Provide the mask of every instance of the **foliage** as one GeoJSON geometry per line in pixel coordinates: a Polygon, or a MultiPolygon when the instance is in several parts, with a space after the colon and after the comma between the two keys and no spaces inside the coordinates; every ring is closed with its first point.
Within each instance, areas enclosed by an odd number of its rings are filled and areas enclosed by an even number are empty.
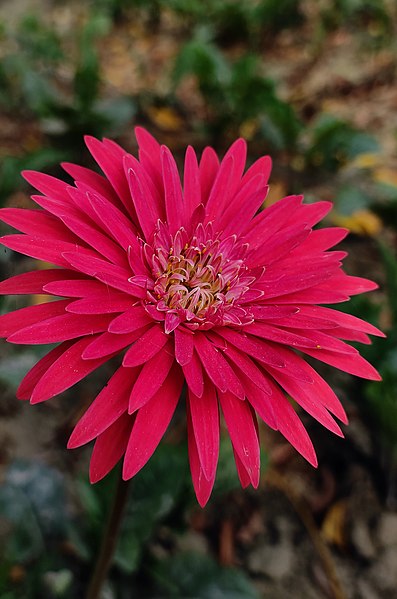
{"type": "Polygon", "coordinates": [[[306,152],[306,159],[308,167],[315,168],[319,168],[334,171],[360,155],[368,153],[377,153],[379,150],[379,145],[376,139],[372,136],[355,128],[347,123],[329,114],[323,114],[318,117],[308,131],[310,140],[308,148],[306,152]]]}
{"type": "Polygon", "coordinates": [[[163,597],[186,599],[200,597],[200,599],[216,599],[224,596],[230,599],[258,599],[258,594],[242,571],[230,568],[222,568],[213,560],[209,557],[201,554],[186,553],[173,556],[160,563],[153,573],[162,592],[163,597]]]}
{"type": "Polygon", "coordinates": [[[229,132],[237,132],[243,123],[253,120],[257,120],[261,137],[267,141],[271,147],[276,149],[293,148],[300,128],[300,123],[292,107],[277,96],[274,82],[260,73],[259,60],[255,55],[248,54],[235,61],[229,61],[210,39],[210,33],[207,27],[197,30],[195,38],[187,43],[182,48],[175,62],[173,78],[176,87],[188,75],[194,75],[201,93],[207,104],[210,115],[209,127],[214,137],[229,132]]]}

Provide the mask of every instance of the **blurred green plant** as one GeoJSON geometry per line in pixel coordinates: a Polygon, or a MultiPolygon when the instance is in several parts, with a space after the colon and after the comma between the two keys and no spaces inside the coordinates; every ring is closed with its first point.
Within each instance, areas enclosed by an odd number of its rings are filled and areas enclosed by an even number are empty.
{"type": "Polygon", "coordinates": [[[173,72],[173,81],[176,89],[186,76],[193,75],[196,79],[199,90],[207,105],[209,118],[206,126],[213,138],[228,133],[234,136],[238,135],[241,126],[248,121],[255,121],[260,136],[274,149],[294,148],[301,125],[291,105],[278,97],[274,81],[261,75],[259,57],[250,53],[234,61],[229,60],[211,40],[211,31],[206,27],[198,29],[194,38],[183,46],[176,59],[173,72]]]}
{"type": "Polygon", "coordinates": [[[158,587],[162,597],[168,597],[174,599],[194,599],[198,597],[202,599],[219,599],[223,597],[229,599],[259,599],[259,595],[245,574],[240,570],[233,568],[220,567],[215,561],[208,556],[196,553],[181,553],[161,561],[153,571],[153,575],[157,581],[158,587]]]}
{"type": "MultiPolygon", "coordinates": [[[[80,514],[76,516],[68,507],[64,476],[57,470],[35,461],[18,461],[10,464],[0,487],[0,509],[2,525],[0,532],[2,566],[0,570],[0,587],[10,593],[10,599],[32,599],[46,595],[67,598],[78,596],[79,585],[84,585],[98,551],[103,526],[111,505],[116,477],[121,475],[119,469],[113,471],[99,483],[91,485],[86,478],[78,478],[73,485],[75,499],[80,507],[80,514]],[[17,582],[10,580],[10,573],[17,564],[24,576],[17,582]]],[[[113,562],[114,569],[109,582],[116,598],[118,588],[132,588],[136,576],[150,591],[155,579],[156,590],[164,597],[195,597],[200,588],[200,597],[214,599],[224,592],[235,599],[257,597],[245,574],[237,570],[221,568],[207,555],[191,555],[168,550],[164,557],[158,557],[149,549],[161,527],[184,534],[188,520],[186,516],[196,503],[191,483],[185,444],[172,445],[161,444],[146,467],[134,478],[113,562]],[[181,566],[188,563],[192,564],[182,578],[179,574],[181,566]]],[[[219,502],[240,485],[236,472],[232,448],[228,439],[222,439],[217,481],[212,501],[219,502]]],[[[263,467],[267,457],[262,456],[263,467]]]]}
{"type": "Polygon", "coordinates": [[[308,168],[329,170],[334,172],[361,154],[372,153],[378,153],[380,149],[379,144],[374,136],[357,129],[350,124],[330,114],[321,114],[307,130],[309,141],[305,156],[306,160],[306,164],[308,168]]]}
{"type": "MultiPolygon", "coordinates": [[[[376,37],[389,37],[393,34],[392,3],[388,3],[383,0],[332,0],[322,9],[321,14],[323,23],[326,29],[334,29],[341,26],[347,26],[354,29],[361,29],[365,26],[366,32],[376,37]]],[[[365,36],[368,44],[368,35],[365,36]]]]}
{"type": "Polygon", "coordinates": [[[14,113],[24,120],[35,119],[46,137],[43,141],[45,148],[38,148],[18,156],[5,156],[0,169],[0,201],[12,192],[18,185],[20,171],[24,169],[47,169],[63,160],[70,159],[72,150],[76,156],[76,143],[82,152],[82,138],[84,134],[103,135],[117,133],[132,119],[136,111],[136,105],[132,98],[125,96],[103,98],[101,87],[101,65],[97,49],[98,40],[109,32],[110,21],[101,11],[91,14],[83,26],[75,34],[75,59],[69,57],[74,52],[65,55],[60,37],[37,17],[32,15],[24,17],[14,31],[9,30],[4,33],[8,50],[0,61],[0,105],[7,112],[12,105],[14,113]],[[71,81],[65,83],[58,70],[60,62],[69,66],[72,73],[71,81]]]}
{"type": "Polygon", "coordinates": [[[390,325],[387,331],[387,339],[375,339],[373,345],[366,349],[366,357],[374,362],[382,376],[382,381],[377,383],[368,383],[365,388],[365,396],[367,400],[367,407],[384,440],[392,451],[397,460],[397,258],[384,242],[379,242],[379,250],[386,276],[386,295],[388,316],[390,325]]]}

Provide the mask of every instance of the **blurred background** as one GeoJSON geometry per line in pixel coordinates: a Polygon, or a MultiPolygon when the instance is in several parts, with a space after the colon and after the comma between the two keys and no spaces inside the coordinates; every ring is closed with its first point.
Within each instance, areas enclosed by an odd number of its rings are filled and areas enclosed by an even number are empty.
{"type": "MultiPolygon", "coordinates": [[[[307,201],[331,199],[336,205],[326,224],[346,226],[353,232],[342,246],[349,251],[346,271],[378,281],[380,289],[339,307],[382,327],[389,337],[361,350],[381,372],[383,383],[371,383],[318,366],[344,403],[351,421],[343,441],[301,414],[319,453],[319,470],[312,469],[278,434],[262,428],[262,481],[258,491],[240,490],[229,440],[223,439],[216,488],[206,510],[197,507],[189,476],[183,414],[177,414],[172,428],[146,468],[136,478],[110,577],[103,596],[107,599],[152,598],[245,599],[372,599],[397,597],[397,171],[396,2],[392,0],[87,0],[1,0],[0,9],[0,205],[30,207],[29,190],[18,173],[23,169],[35,169],[63,177],[58,164],[62,159],[95,167],[84,147],[82,134],[113,137],[130,152],[137,150],[132,127],[143,124],[181,160],[187,143],[199,150],[211,143],[220,154],[240,134],[248,140],[250,162],[266,152],[274,157],[269,204],[287,194],[304,192],[307,201]]],[[[48,348],[3,346],[0,352],[0,599],[82,598],[93,565],[117,472],[93,487],[86,479],[90,448],[66,452],[66,443],[75,422],[113,371],[109,365],[57,399],[30,408],[14,399],[20,379],[48,348]]],[[[0,256],[1,278],[37,267],[36,262],[2,249],[0,256]]],[[[25,301],[40,302],[42,297],[27,298],[2,298],[1,311],[23,307],[25,301]]]]}

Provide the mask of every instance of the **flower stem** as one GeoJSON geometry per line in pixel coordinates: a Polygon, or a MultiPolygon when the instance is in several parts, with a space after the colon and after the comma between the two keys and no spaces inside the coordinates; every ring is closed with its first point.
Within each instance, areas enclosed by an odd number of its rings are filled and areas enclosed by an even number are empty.
{"type": "Polygon", "coordinates": [[[104,531],[100,550],[90,582],[87,590],[86,599],[99,599],[101,590],[110,568],[118,537],[119,532],[123,517],[124,510],[127,500],[130,481],[125,481],[119,476],[117,482],[113,504],[110,512],[108,521],[104,531]]]}

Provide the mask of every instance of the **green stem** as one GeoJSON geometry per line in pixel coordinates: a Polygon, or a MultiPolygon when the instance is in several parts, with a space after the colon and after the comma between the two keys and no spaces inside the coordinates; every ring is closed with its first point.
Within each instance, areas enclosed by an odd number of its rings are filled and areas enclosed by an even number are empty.
{"type": "Polygon", "coordinates": [[[130,481],[125,481],[119,476],[117,483],[114,500],[106,527],[103,536],[100,550],[92,576],[87,590],[86,599],[99,599],[101,591],[111,565],[112,560],[116,546],[119,532],[123,517],[124,510],[127,500],[130,481]]]}

